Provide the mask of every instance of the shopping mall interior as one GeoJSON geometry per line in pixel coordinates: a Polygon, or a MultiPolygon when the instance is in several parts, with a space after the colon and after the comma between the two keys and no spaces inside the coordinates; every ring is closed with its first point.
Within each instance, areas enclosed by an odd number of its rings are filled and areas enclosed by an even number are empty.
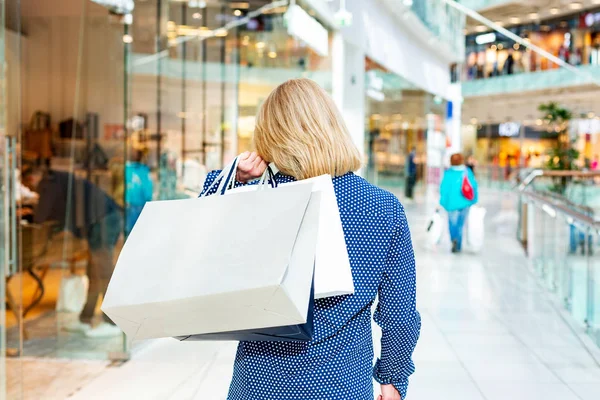
{"type": "MultiPolygon", "coordinates": [[[[104,316],[101,307],[111,274],[146,202],[197,199],[208,173],[228,166],[241,153],[255,150],[254,135],[258,110],[275,88],[293,78],[311,78],[332,97],[363,160],[357,175],[395,195],[404,206],[416,258],[417,308],[421,314],[421,334],[413,356],[415,371],[409,378],[408,399],[559,399],[600,400],[600,139],[600,0],[59,0],[0,0],[0,226],[0,291],[5,300],[0,305],[0,400],[109,399],[227,399],[237,342],[182,342],[169,338],[142,341],[128,336],[104,316]],[[485,210],[483,244],[454,255],[446,221],[434,240],[432,224],[447,220],[440,206],[440,185],[456,153],[461,153],[479,186],[479,208],[485,210]]],[[[381,328],[374,324],[374,356],[379,357],[381,328]]],[[[165,281],[175,267],[164,265],[165,281]]],[[[379,398],[379,385],[375,382],[373,396],[379,398]]],[[[308,399],[284,396],[277,400],[308,399]]]]}

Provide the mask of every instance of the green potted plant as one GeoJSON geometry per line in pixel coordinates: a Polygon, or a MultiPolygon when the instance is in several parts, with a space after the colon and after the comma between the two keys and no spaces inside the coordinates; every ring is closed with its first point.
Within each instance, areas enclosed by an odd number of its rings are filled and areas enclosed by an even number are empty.
{"type": "MultiPolygon", "coordinates": [[[[549,130],[557,134],[557,143],[548,153],[549,157],[546,168],[552,170],[577,170],[578,168],[576,161],[580,155],[579,151],[574,148],[568,132],[569,127],[569,123],[573,116],[571,111],[558,105],[555,101],[539,105],[538,110],[544,114],[543,119],[549,130]]],[[[562,195],[566,192],[568,181],[568,177],[561,177],[554,180],[554,184],[551,188],[552,191],[562,195]]]]}

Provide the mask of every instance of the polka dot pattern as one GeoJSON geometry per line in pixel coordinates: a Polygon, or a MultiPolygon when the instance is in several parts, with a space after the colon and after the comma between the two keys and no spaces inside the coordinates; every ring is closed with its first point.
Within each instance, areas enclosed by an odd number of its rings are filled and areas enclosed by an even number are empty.
{"type": "MultiPolygon", "coordinates": [[[[228,400],[374,400],[373,378],[381,384],[393,384],[405,400],[410,376],[414,371],[412,354],[419,336],[421,321],[416,306],[416,285],[415,262],[410,233],[404,209],[395,196],[370,184],[353,172],[333,179],[349,254],[356,294],[315,300],[314,337],[311,342],[241,342],[238,348],[228,400]],[[371,308],[379,295],[374,318],[382,329],[381,354],[373,367],[373,347],[371,326],[371,308]]],[[[205,192],[219,172],[212,172],[204,185],[205,192]]],[[[293,178],[277,174],[276,179],[278,183],[292,182],[293,178]]]]}

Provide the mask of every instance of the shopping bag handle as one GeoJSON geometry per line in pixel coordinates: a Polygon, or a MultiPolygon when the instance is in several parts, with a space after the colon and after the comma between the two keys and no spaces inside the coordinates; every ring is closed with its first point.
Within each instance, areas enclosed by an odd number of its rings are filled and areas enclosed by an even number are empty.
{"type": "MultiPolygon", "coordinates": [[[[224,167],[220,173],[207,189],[203,193],[200,197],[204,197],[216,187],[217,187],[216,194],[223,195],[229,190],[233,189],[235,186],[238,164],[239,164],[239,156],[234,159],[234,160],[224,167]]],[[[273,171],[278,170],[272,162],[267,167],[265,171],[258,182],[259,190],[266,188],[277,188],[277,183],[275,179],[276,172],[273,171]]]]}

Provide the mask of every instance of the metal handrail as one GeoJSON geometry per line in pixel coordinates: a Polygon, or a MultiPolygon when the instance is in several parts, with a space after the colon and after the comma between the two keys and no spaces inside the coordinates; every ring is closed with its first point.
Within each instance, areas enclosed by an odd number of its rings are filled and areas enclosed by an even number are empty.
{"type": "Polygon", "coordinates": [[[558,170],[545,170],[537,169],[531,171],[518,186],[518,190],[522,196],[526,197],[541,205],[547,207],[566,216],[579,223],[595,229],[600,229],[600,220],[596,220],[593,216],[594,210],[590,207],[579,205],[562,196],[546,192],[537,192],[530,189],[531,184],[540,177],[561,177],[584,178],[593,178],[600,177],[600,172],[596,171],[580,171],[558,170]]]}
{"type": "Polygon", "coordinates": [[[518,186],[520,192],[522,192],[536,179],[540,177],[564,177],[585,178],[589,178],[600,177],[600,171],[582,171],[560,170],[551,170],[535,169],[530,172],[523,180],[518,186]]]}

